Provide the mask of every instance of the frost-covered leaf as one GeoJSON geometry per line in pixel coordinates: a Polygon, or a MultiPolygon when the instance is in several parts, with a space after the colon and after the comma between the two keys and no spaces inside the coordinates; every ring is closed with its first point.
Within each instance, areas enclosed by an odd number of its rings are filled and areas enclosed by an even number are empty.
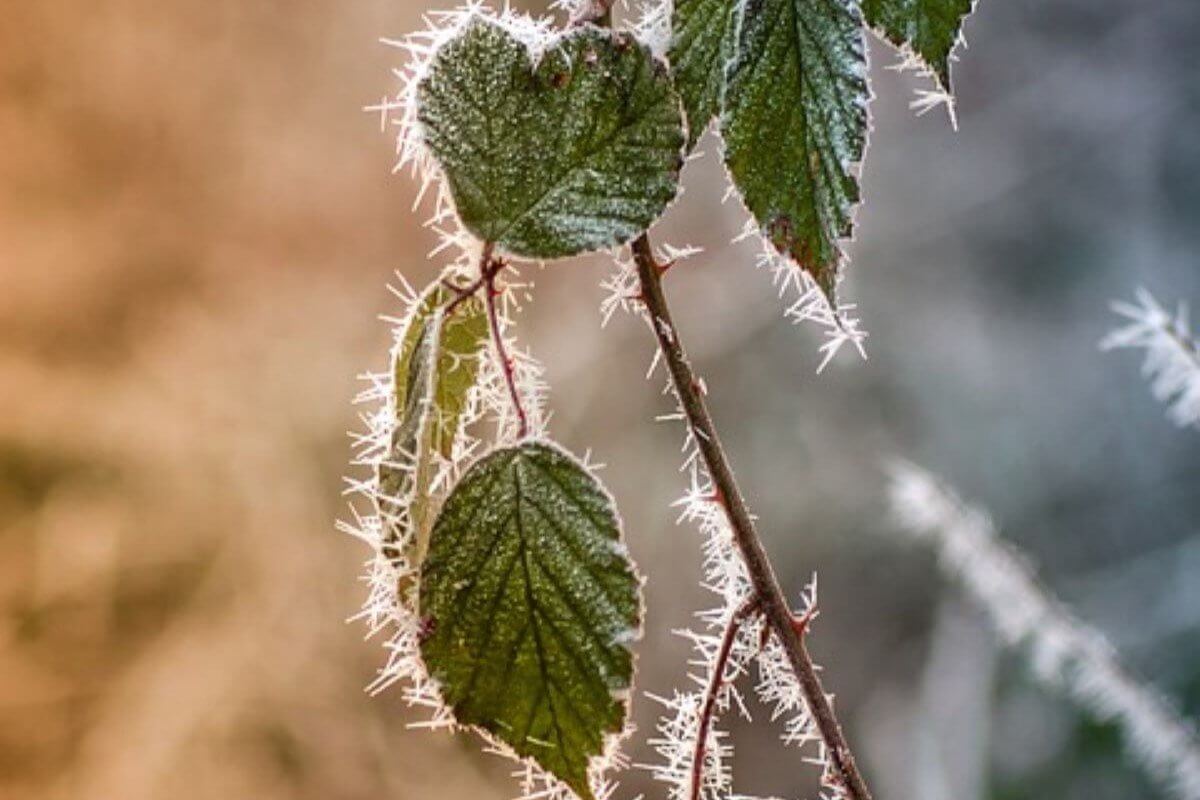
{"type": "MultiPolygon", "coordinates": [[[[389,542],[409,541],[411,559],[418,562],[423,555],[435,500],[430,490],[436,452],[449,459],[468,394],[478,375],[480,351],[488,333],[484,304],[474,297],[463,301],[447,314],[444,310],[455,296],[439,282],[426,291],[414,309],[393,357],[393,411],[395,418],[388,453],[378,467],[379,505],[389,526],[386,536],[389,542]]],[[[391,547],[388,554],[394,557],[398,552],[391,547]]]]}
{"type": "Polygon", "coordinates": [[[958,40],[963,21],[971,11],[975,0],[863,0],[862,7],[868,25],[879,31],[895,46],[908,48],[930,68],[943,88],[950,90],[949,57],[958,40]]]}
{"type": "Polygon", "coordinates": [[[590,760],[601,753],[606,735],[622,730],[633,670],[632,655],[626,645],[638,631],[640,611],[639,584],[620,538],[620,524],[610,498],[595,478],[556,445],[529,442],[491,452],[471,468],[448,498],[436,522],[422,573],[419,608],[430,632],[422,645],[423,656],[459,723],[481,727],[564,782],[586,800],[593,798],[586,776],[590,760]]]}
{"type": "Polygon", "coordinates": [[[419,116],[428,146],[443,168],[460,219],[476,236],[516,255],[539,258],[562,257],[621,244],[647,229],[676,194],[684,140],[680,105],[664,65],[629,34],[584,26],[561,36],[534,65],[526,47],[499,25],[479,18],[440,50],[418,89],[419,116]]]}
{"type": "Polygon", "coordinates": [[[829,297],[833,296],[841,254],[838,240],[851,235],[853,206],[859,201],[859,187],[852,169],[861,159],[865,143],[867,92],[862,20],[857,0],[746,0],[736,58],[729,66],[722,124],[726,162],[745,203],[774,247],[810,272],[829,297]]]}
{"type": "MultiPolygon", "coordinates": [[[[439,353],[433,392],[433,409],[436,413],[431,434],[434,449],[449,458],[469,389],[475,384],[479,369],[479,355],[488,335],[488,326],[484,304],[473,296],[461,302],[442,320],[438,345],[439,353]]],[[[421,298],[394,358],[395,409],[403,409],[406,403],[407,377],[410,373],[410,360],[418,341],[437,309],[447,307],[456,296],[440,282],[427,289],[421,298]]]]}
{"type": "Polygon", "coordinates": [[[421,484],[429,473],[431,398],[439,338],[436,332],[441,315],[436,312],[422,316],[417,310],[406,333],[405,345],[409,334],[413,334],[412,344],[406,356],[402,345],[396,356],[395,420],[387,453],[377,468],[378,488],[377,503],[382,517],[386,524],[384,553],[391,559],[400,555],[399,543],[410,543],[410,532],[419,527],[418,517],[426,517],[426,509],[419,499],[428,497],[421,484]]]}
{"type": "Polygon", "coordinates": [[[738,4],[732,0],[676,0],[672,14],[672,35],[670,58],[677,88],[683,103],[687,119],[689,149],[694,146],[710,120],[720,114],[726,66],[733,54],[736,42],[738,4]]]}

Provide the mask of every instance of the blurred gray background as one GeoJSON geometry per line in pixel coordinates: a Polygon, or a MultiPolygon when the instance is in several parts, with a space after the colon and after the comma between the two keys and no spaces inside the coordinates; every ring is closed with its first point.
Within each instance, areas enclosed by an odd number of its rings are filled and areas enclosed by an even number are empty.
{"type": "MultiPolygon", "coordinates": [[[[384,287],[396,269],[418,285],[436,274],[408,178],[390,175],[392,143],[360,109],[392,90],[398,53],[375,42],[414,30],[425,7],[412,1],[268,2],[120,0],[85,6],[66,0],[6,4],[0,30],[0,591],[0,798],[509,798],[507,766],[470,739],[405,730],[412,717],[395,691],[370,699],[362,693],[384,653],[343,620],[357,609],[363,548],[335,532],[358,372],[384,366],[389,332],[375,317],[397,309],[384,287]]],[[[1100,354],[1096,342],[1116,322],[1106,305],[1143,284],[1165,301],[1200,300],[1200,6],[1192,0],[980,0],[955,72],[960,131],[937,109],[918,119],[905,107],[921,81],[886,70],[896,54],[872,43],[873,132],[847,294],[870,330],[868,362],[846,354],[818,378],[818,332],[788,325],[766,275],[752,271],[753,246],[729,244],[743,222],[711,157],[688,166],[685,193],[655,237],[707,250],[670,274],[667,292],[779,572],[793,593],[819,571],[822,614],[811,642],[879,798],[1128,800],[1161,796],[1123,756],[1117,733],[1035,686],[1021,657],[997,649],[986,622],[938,572],[930,554],[905,545],[886,516],[884,460],[904,455],[946,476],[1038,564],[1045,582],[1114,641],[1134,670],[1200,716],[1200,432],[1175,430],[1138,375],[1134,353],[1100,354]]],[[[640,689],[663,694],[680,681],[688,648],[671,634],[707,599],[696,583],[699,538],[668,507],[682,489],[678,425],[653,421],[670,403],[643,377],[653,346],[641,324],[626,316],[599,330],[605,258],[587,258],[541,270],[520,333],[549,368],[557,437],[602,462],[647,581],[649,616],[640,652],[640,689]]],[[[813,776],[763,719],[735,726],[741,789],[790,797],[812,795],[813,776]]],[[[644,762],[656,707],[640,701],[633,759],[644,762]]],[[[664,795],[643,773],[631,772],[620,795],[664,795]]]]}

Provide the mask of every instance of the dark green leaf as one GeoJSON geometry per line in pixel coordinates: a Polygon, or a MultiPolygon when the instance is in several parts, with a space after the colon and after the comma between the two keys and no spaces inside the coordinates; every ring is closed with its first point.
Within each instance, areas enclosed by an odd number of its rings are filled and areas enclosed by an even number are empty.
{"type": "Polygon", "coordinates": [[[558,38],[535,66],[525,46],[496,23],[476,20],[438,53],[419,87],[419,115],[427,142],[446,175],[459,217],[476,236],[516,255],[539,258],[561,257],[622,244],[648,228],[676,193],[684,137],[679,102],[664,66],[630,35],[584,26],[558,38]]]}
{"type": "Polygon", "coordinates": [[[974,0],[863,0],[862,6],[867,22],[872,28],[880,31],[892,43],[898,47],[908,47],[928,65],[944,89],[950,90],[949,56],[958,39],[964,18],[971,12],[974,0]]]}
{"type": "Polygon", "coordinates": [[[732,0],[676,0],[673,8],[670,59],[676,83],[687,117],[689,149],[693,147],[710,120],[720,114],[726,66],[733,54],[736,42],[738,4],[732,0]]]}
{"type": "Polygon", "coordinates": [[[529,756],[587,800],[593,798],[586,778],[590,759],[602,752],[605,734],[622,730],[632,675],[632,655],[626,645],[637,633],[640,611],[639,584],[620,538],[620,527],[612,502],[598,482],[571,457],[551,444],[532,442],[493,451],[469,470],[447,500],[435,524],[421,578],[420,609],[430,631],[421,648],[425,661],[460,723],[481,727],[509,745],[520,756],[529,756]]]}
{"type": "Polygon", "coordinates": [[[775,248],[805,268],[832,299],[841,258],[838,240],[851,235],[853,206],[859,201],[859,186],[852,171],[862,157],[865,142],[867,93],[862,20],[857,0],[746,0],[736,57],[728,72],[722,127],[727,165],[744,201],[775,248]]]}

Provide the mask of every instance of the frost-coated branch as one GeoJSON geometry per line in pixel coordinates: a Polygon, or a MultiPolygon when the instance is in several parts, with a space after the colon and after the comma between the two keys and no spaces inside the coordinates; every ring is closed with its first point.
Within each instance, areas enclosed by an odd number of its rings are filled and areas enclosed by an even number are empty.
{"type": "Polygon", "coordinates": [[[737,484],[705,402],[700,381],[693,372],[672,320],[662,288],[662,269],[655,258],[647,237],[644,233],[631,244],[640,284],[640,300],[644,303],[661,352],[669,370],[672,383],[718,497],[725,510],[765,621],[783,648],[826,749],[832,773],[827,779],[837,781],[839,791],[853,800],[870,800],[871,794],[859,770],[803,640],[802,632],[784,595],[756,530],[753,519],[737,484]]]}
{"type": "Polygon", "coordinates": [[[1129,324],[1111,332],[1101,342],[1101,349],[1136,348],[1145,350],[1142,372],[1150,380],[1151,390],[1157,399],[1167,404],[1169,418],[1181,427],[1200,426],[1200,345],[1191,333],[1187,306],[1181,302],[1173,315],[1161,306],[1145,288],[1139,288],[1136,293],[1137,303],[1117,302],[1112,304],[1113,311],[1129,320],[1129,324]]]}
{"type": "Polygon", "coordinates": [[[1138,681],[1119,662],[1115,652],[1101,633],[1078,620],[1038,583],[1030,566],[1016,550],[1000,541],[988,515],[963,503],[955,494],[927,472],[909,463],[894,466],[890,493],[893,516],[912,537],[936,546],[945,569],[956,576],[993,620],[1003,638],[1012,645],[1028,645],[1034,672],[1039,679],[1066,692],[1070,697],[1101,719],[1110,720],[1122,730],[1129,752],[1178,799],[1200,800],[1200,744],[1194,730],[1158,691],[1138,681]]]}
{"type": "Polygon", "coordinates": [[[711,724],[722,688],[726,681],[726,672],[734,647],[735,642],[743,622],[758,610],[758,597],[752,597],[742,604],[729,620],[711,669],[709,682],[697,726],[691,769],[690,800],[701,800],[701,793],[704,771],[706,750],[711,724]]]}

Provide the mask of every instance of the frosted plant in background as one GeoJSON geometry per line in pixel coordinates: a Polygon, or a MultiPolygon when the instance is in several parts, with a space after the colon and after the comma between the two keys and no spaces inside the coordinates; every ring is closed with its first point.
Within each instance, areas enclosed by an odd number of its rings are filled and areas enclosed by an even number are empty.
{"type": "Polygon", "coordinates": [[[541,367],[514,342],[513,315],[531,293],[516,278],[523,263],[548,266],[593,251],[616,254],[617,272],[605,281],[604,323],[620,308],[639,313],[659,345],[650,372],[664,365],[686,426],[684,467],[693,478],[680,515],[704,536],[704,583],[719,599],[685,635],[694,644],[694,685],[663,701],[670,710],[652,741],[664,761],[653,768],[680,800],[732,798],[731,741],[714,726],[720,714],[745,707],[734,683],[757,665],[757,691],[782,723],[785,742],[811,747],[828,797],[872,798],[803,640],[815,611],[815,583],[795,609],[775,577],[704,400],[705,384],[691,369],[667,307],[662,281],[669,266],[697,251],[650,244],[649,230],[680,194],[680,171],[709,119],[716,118],[732,189],[753,217],[750,228],[793,319],[825,326],[821,368],[848,342],[862,352],[865,334],[837,294],[859,192],[858,178],[867,135],[865,25],[883,26],[898,47],[913,46],[948,83],[939,53],[950,48],[968,8],[953,0],[931,20],[886,0],[810,4],[769,0],[761,15],[749,15],[741,0],[693,0],[645,6],[630,31],[612,28],[612,0],[554,0],[561,22],[474,3],[426,15],[427,30],[388,43],[406,55],[396,93],[367,108],[397,132],[395,172],[411,172],[436,242],[430,254],[451,263],[420,292],[404,284],[388,370],[367,376],[365,432],[356,438],[355,464],[371,474],[349,481],[360,502],[343,528],[371,546],[363,617],[371,635],[387,633],[388,660],[371,689],[400,685],[409,703],[427,710],[424,726],[473,729],[490,750],[518,760],[524,798],[609,800],[629,723],[635,643],[642,631],[641,587],[614,502],[589,465],[550,439],[541,367]],[[778,41],[765,21],[790,17],[778,41]]]}
{"type": "Polygon", "coordinates": [[[966,505],[948,488],[927,472],[909,463],[893,465],[890,496],[893,516],[902,530],[937,549],[941,564],[989,614],[1006,643],[1026,649],[1035,676],[1054,689],[1062,691],[1100,719],[1110,721],[1121,729],[1129,753],[1174,796],[1186,800],[1200,799],[1200,744],[1196,732],[1158,691],[1138,681],[1122,667],[1103,634],[1078,620],[1038,583],[1028,562],[1011,546],[1000,541],[991,520],[984,512],[966,505]]]}
{"type": "Polygon", "coordinates": [[[1200,427],[1200,346],[1191,333],[1187,304],[1180,302],[1174,314],[1162,307],[1146,289],[1140,287],[1136,293],[1136,303],[1116,302],[1111,305],[1114,312],[1129,320],[1128,324],[1111,332],[1101,342],[1101,349],[1144,349],[1142,373],[1150,381],[1151,391],[1158,400],[1167,404],[1169,418],[1181,427],[1200,427]]]}

